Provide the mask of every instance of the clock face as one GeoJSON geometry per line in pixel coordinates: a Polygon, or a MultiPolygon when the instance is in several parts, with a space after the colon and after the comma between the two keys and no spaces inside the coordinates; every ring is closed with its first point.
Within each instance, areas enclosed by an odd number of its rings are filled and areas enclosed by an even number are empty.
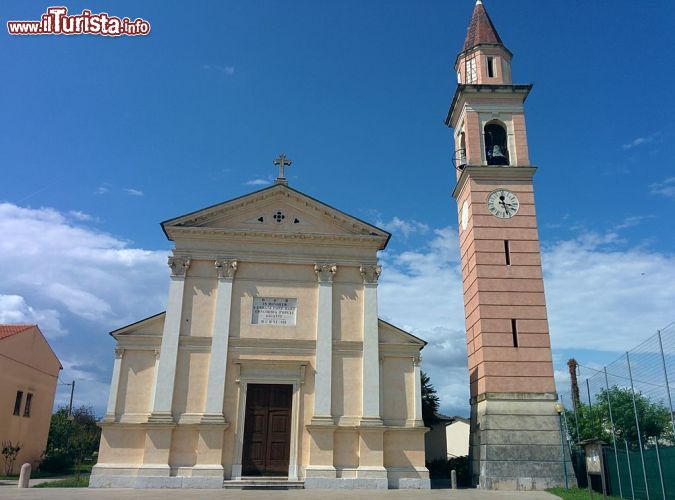
{"type": "Polygon", "coordinates": [[[495,216],[501,219],[507,219],[513,217],[518,212],[519,206],[519,201],[515,194],[508,190],[499,188],[490,193],[487,200],[487,206],[490,212],[495,216]]]}
{"type": "Polygon", "coordinates": [[[461,218],[462,230],[466,230],[468,223],[469,212],[468,207],[468,202],[465,200],[462,206],[461,214],[461,218]]]}

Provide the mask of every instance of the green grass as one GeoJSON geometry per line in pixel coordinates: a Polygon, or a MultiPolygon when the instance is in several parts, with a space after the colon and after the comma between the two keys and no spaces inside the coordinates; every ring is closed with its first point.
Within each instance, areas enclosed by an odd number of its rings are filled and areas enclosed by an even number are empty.
{"type": "MultiPolygon", "coordinates": [[[[590,495],[587,489],[571,488],[567,490],[563,488],[551,488],[546,490],[546,491],[555,495],[564,500],[590,500],[590,495]]],[[[602,493],[594,492],[594,499],[602,499],[602,493]]],[[[608,496],[607,499],[612,500],[621,500],[621,497],[608,496]]]]}
{"type": "MultiPolygon", "coordinates": [[[[47,472],[39,471],[31,471],[31,479],[49,478],[52,477],[65,475],[62,473],[47,472]]],[[[8,476],[4,475],[0,475],[0,480],[18,480],[19,476],[18,474],[16,475],[12,475],[8,476]]]]}
{"type": "Polygon", "coordinates": [[[76,476],[71,477],[61,480],[46,482],[34,486],[34,488],[64,488],[89,487],[89,475],[85,475],[81,475],[79,481],[76,476]]]}

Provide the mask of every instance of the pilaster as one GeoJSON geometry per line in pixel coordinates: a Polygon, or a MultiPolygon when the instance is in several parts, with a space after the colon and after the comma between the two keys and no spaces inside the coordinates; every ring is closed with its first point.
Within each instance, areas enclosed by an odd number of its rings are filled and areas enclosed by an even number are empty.
{"type": "Polygon", "coordinates": [[[422,400],[421,395],[422,391],[421,384],[421,356],[415,356],[412,360],[413,367],[414,387],[415,394],[414,405],[414,419],[409,420],[408,424],[417,427],[424,427],[424,424],[422,410],[422,400]]]}
{"type": "Polygon", "coordinates": [[[361,425],[382,425],[380,406],[380,375],[378,318],[377,287],[382,268],[378,265],[365,265],[360,267],[360,271],[364,285],[364,308],[363,319],[364,323],[363,334],[363,389],[362,396],[363,407],[361,425]]]}
{"type": "Polygon", "coordinates": [[[218,274],[218,282],[217,293],[208,376],[205,414],[202,418],[202,422],[224,423],[223,408],[227,363],[233,282],[238,264],[236,260],[226,259],[217,259],[214,264],[218,274]]]}
{"type": "Polygon", "coordinates": [[[169,257],[168,264],[171,269],[171,278],[161,345],[161,349],[154,389],[154,397],[151,414],[149,418],[149,422],[173,422],[172,407],[179,339],[185,280],[191,261],[189,257],[169,257]]]}
{"type": "Polygon", "coordinates": [[[315,384],[314,414],[312,424],[322,423],[333,424],[332,413],[332,344],[333,338],[332,325],[333,279],[337,271],[336,264],[315,264],[315,271],[318,281],[318,297],[315,384]]]}
{"type": "Polygon", "coordinates": [[[121,366],[123,358],[124,350],[123,348],[115,348],[114,351],[115,356],[111,384],[108,401],[106,414],[103,420],[105,422],[113,422],[115,419],[117,400],[119,389],[119,385],[121,373],[121,366]]]}

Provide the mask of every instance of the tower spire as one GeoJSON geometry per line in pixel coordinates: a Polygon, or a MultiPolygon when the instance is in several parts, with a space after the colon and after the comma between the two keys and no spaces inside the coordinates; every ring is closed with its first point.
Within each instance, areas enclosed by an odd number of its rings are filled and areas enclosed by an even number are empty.
{"type": "Polygon", "coordinates": [[[474,9],[471,20],[468,27],[463,50],[464,51],[470,50],[480,45],[486,44],[493,45],[504,45],[484,6],[482,0],[477,0],[474,9]]]}

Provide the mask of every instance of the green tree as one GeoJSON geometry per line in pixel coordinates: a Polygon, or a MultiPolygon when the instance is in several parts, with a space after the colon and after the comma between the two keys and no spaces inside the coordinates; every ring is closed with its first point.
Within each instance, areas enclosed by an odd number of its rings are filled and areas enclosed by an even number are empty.
{"type": "Polygon", "coordinates": [[[79,467],[85,458],[91,457],[98,449],[100,438],[100,428],[96,425],[97,420],[92,408],[85,406],[81,406],[72,410],[72,416],[69,416],[67,407],[60,407],[52,416],[46,452],[41,465],[41,469],[56,472],[64,472],[76,465],[79,472],[79,467]]]}
{"type": "MultiPolygon", "coordinates": [[[[579,440],[598,438],[608,443],[613,443],[613,439],[609,408],[611,403],[616,438],[620,441],[627,441],[630,446],[638,446],[638,435],[633,405],[632,390],[628,388],[613,386],[608,390],[602,389],[589,409],[587,404],[580,403],[577,408],[576,421],[574,410],[567,410],[566,415],[568,427],[573,438],[577,438],[576,425],[578,421],[579,435],[579,440]]],[[[640,437],[644,445],[648,444],[651,439],[657,438],[672,441],[673,435],[669,411],[661,401],[655,402],[641,392],[635,392],[635,401],[640,429],[640,437]]]]}
{"type": "Polygon", "coordinates": [[[439,420],[436,414],[437,414],[439,407],[439,398],[436,390],[432,384],[431,384],[429,376],[423,371],[421,371],[421,383],[422,405],[422,415],[425,426],[429,426],[438,422],[439,420]]]}

